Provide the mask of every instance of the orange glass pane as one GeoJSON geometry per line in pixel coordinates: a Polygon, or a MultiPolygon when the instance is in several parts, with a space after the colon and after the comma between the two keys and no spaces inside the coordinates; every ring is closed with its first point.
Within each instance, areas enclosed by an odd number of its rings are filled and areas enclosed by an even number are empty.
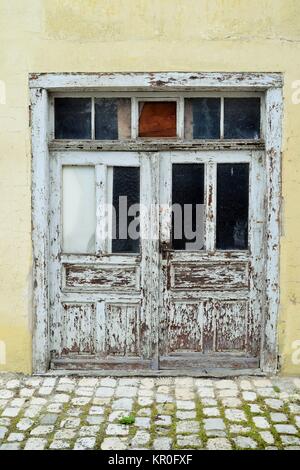
{"type": "Polygon", "coordinates": [[[148,102],[139,102],[139,137],[176,137],[177,134],[176,129],[176,102],[165,102],[152,101],[148,102]]]}

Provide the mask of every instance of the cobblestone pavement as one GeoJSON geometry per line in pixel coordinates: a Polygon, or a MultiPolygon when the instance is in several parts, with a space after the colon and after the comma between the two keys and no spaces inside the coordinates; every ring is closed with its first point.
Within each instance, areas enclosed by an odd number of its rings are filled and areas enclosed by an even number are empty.
{"type": "Polygon", "coordinates": [[[132,449],[153,449],[158,450],[181,449],[300,449],[300,378],[250,378],[228,379],[169,378],[165,377],[157,378],[27,377],[0,373],[0,449],[109,449],[113,450],[132,449]]]}

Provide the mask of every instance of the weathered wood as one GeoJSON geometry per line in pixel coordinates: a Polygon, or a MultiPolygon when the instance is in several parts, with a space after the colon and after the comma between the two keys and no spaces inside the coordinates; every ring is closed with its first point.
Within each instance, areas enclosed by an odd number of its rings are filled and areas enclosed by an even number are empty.
{"type": "Polygon", "coordinates": [[[48,157],[47,134],[48,98],[46,89],[40,88],[36,88],[31,90],[31,95],[30,93],[32,118],[31,123],[32,147],[32,230],[33,252],[33,370],[36,372],[45,372],[49,366],[48,327],[49,304],[48,289],[48,223],[49,201],[49,174],[48,157]]]}
{"type": "Polygon", "coordinates": [[[264,192],[264,182],[263,161],[259,152],[220,152],[210,155],[206,152],[185,152],[171,152],[162,154],[164,173],[161,189],[161,198],[168,208],[172,203],[172,182],[171,163],[206,163],[206,171],[205,199],[206,205],[205,230],[206,250],[192,251],[172,251],[170,242],[171,236],[170,230],[171,220],[169,212],[165,208],[161,216],[162,225],[161,235],[167,248],[163,250],[162,259],[161,309],[160,348],[162,357],[182,348],[182,356],[176,360],[176,368],[182,360],[185,365],[184,350],[188,357],[188,351],[201,351],[205,353],[223,353],[227,350],[237,354],[248,353],[258,361],[262,316],[263,289],[258,289],[263,283],[261,266],[264,259],[264,246],[261,237],[261,222],[264,218],[263,202],[264,192]],[[216,218],[217,164],[241,162],[250,164],[251,170],[250,199],[250,224],[249,249],[241,251],[216,250],[216,218]],[[259,174],[261,181],[256,182],[259,174]],[[248,308],[252,298],[251,309],[248,308]]]}
{"type": "Polygon", "coordinates": [[[138,152],[179,150],[206,150],[210,151],[221,150],[264,150],[265,146],[265,142],[261,140],[195,140],[190,141],[184,140],[169,139],[151,140],[139,140],[113,141],[79,140],[61,140],[57,139],[49,142],[49,150],[52,151],[95,151],[138,152]]]}
{"type": "Polygon", "coordinates": [[[205,250],[211,253],[215,251],[215,236],[216,214],[216,194],[217,190],[216,185],[216,171],[217,169],[215,163],[211,162],[206,164],[205,190],[205,249],[205,250]]]}
{"type": "MultiPolygon", "coordinates": [[[[235,352],[235,351],[246,352],[247,336],[248,332],[247,330],[249,301],[237,301],[228,300],[230,301],[215,302],[214,308],[215,312],[215,343],[214,348],[216,352],[224,352],[228,351],[235,352]]],[[[258,333],[259,336],[260,331],[258,333]]]]}
{"type": "Polygon", "coordinates": [[[151,368],[152,361],[140,359],[132,358],[126,358],[124,361],[124,358],[107,358],[106,360],[81,356],[74,358],[70,357],[66,358],[54,359],[51,362],[51,367],[55,369],[66,369],[73,370],[77,371],[81,369],[86,370],[102,370],[106,371],[117,370],[122,370],[128,372],[133,370],[134,372],[143,369],[147,370],[151,368]]]}
{"type": "Polygon", "coordinates": [[[218,354],[211,355],[198,353],[194,355],[186,354],[175,354],[171,356],[161,357],[160,360],[160,366],[161,370],[168,369],[177,369],[186,368],[186,370],[193,369],[209,369],[211,368],[216,369],[220,368],[235,369],[255,369],[259,367],[259,359],[251,357],[234,355],[218,354]]]}
{"type": "Polygon", "coordinates": [[[105,356],[110,356],[115,355],[120,356],[124,356],[126,360],[131,356],[141,356],[140,337],[141,331],[140,304],[120,303],[113,303],[107,302],[105,309],[105,349],[102,351],[105,356]]]}
{"type": "MultiPolygon", "coordinates": [[[[144,368],[138,369],[105,369],[101,370],[100,368],[90,369],[86,368],[78,369],[74,369],[58,368],[54,368],[53,367],[45,373],[37,375],[44,377],[61,376],[78,377],[82,376],[87,377],[91,376],[94,377],[105,377],[109,376],[116,377],[129,377],[133,376],[140,377],[175,377],[186,376],[190,377],[223,378],[247,376],[254,376],[263,377],[267,375],[260,368],[250,369],[235,369],[223,367],[219,368],[210,367],[184,369],[176,368],[178,369],[168,369],[156,370],[144,368]]],[[[33,374],[34,376],[38,374],[33,374]]]]}
{"type": "Polygon", "coordinates": [[[64,289],[82,291],[92,290],[95,291],[116,289],[125,290],[139,290],[140,286],[140,273],[136,266],[108,265],[82,265],[66,264],[68,265],[63,265],[65,281],[63,287],[64,289]]]}
{"type": "MultiPolygon", "coordinates": [[[[138,357],[142,355],[140,338],[143,333],[140,307],[143,294],[140,287],[141,265],[142,256],[138,254],[129,255],[107,253],[111,246],[110,231],[104,225],[108,225],[104,208],[106,202],[112,199],[113,186],[107,182],[111,168],[106,166],[105,161],[120,166],[128,165],[141,166],[139,156],[135,154],[118,155],[105,153],[91,157],[83,153],[79,158],[71,153],[58,152],[53,154],[50,160],[51,172],[50,275],[51,308],[50,323],[51,327],[50,346],[53,358],[67,356],[79,361],[78,368],[83,358],[83,353],[87,357],[97,354],[106,357],[113,355],[122,356],[129,359],[133,355],[138,357]],[[90,165],[95,167],[97,206],[97,217],[96,240],[97,251],[94,255],[88,254],[64,254],[61,242],[61,231],[62,225],[61,202],[63,187],[61,179],[63,165],[90,165]]],[[[150,334],[150,330],[144,333],[145,339],[150,334]]],[[[149,177],[149,167],[145,173],[149,177]]]]}
{"type": "Polygon", "coordinates": [[[170,354],[174,352],[202,351],[202,327],[203,321],[202,317],[203,313],[203,306],[196,302],[190,302],[174,302],[169,312],[169,316],[167,324],[168,352],[170,354]]]}
{"type": "Polygon", "coordinates": [[[142,171],[141,178],[141,217],[140,217],[142,253],[141,272],[141,286],[143,295],[141,333],[141,340],[144,344],[143,349],[143,358],[151,358],[153,368],[158,368],[158,322],[159,290],[158,286],[159,280],[159,252],[158,247],[159,235],[159,155],[155,153],[151,154],[144,153],[140,157],[143,162],[141,167],[142,171]]]}
{"type": "Polygon", "coordinates": [[[68,304],[66,303],[62,305],[63,312],[62,316],[61,333],[62,341],[60,354],[65,355],[75,353],[80,354],[85,353],[92,354],[96,352],[96,339],[95,304],[82,303],[80,304],[68,304]]]}
{"type": "MultiPolygon", "coordinates": [[[[172,307],[170,293],[170,251],[167,249],[171,249],[172,211],[172,165],[170,153],[164,153],[160,155],[160,215],[160,243],[159,247],[160,255],[159,302],[158,347],[158,352],[160,357],[168,353],[169,343],[169,318],[171,314],[172,307]]],[[[178,326],[175,333],[174,331],[174,336],[181,335],[178,326]]]]}
{"type": "Polygon", "coordinates": [[[266,179],[265,156],[263,152],[253,152],[250,173],[249,222],[249,242],[251,249],[251,260],[249,272],[249,281],[250,297],[249,312],[247,328],[247,350],[249,354],[261,356],[261,346],[264,318],[265,282],[266,273],[264,268],[266,256],[266,249],[264,239],[264,235],[266,220],[265,196],[266,192],[266,179]]]}
{"type": "MultiPolygon", "coordinates": [[[[32,181],[34,284],[33,301],[34,317],[34,372],[46,372],[49,362],[49,336],[54,351],[61,351],[63,318],[59,304],[84,305],[80,310],[87,312],[92,304],[93,314],[85,314],[83,331],[89,331],[89,318],[94,318],[94,349],[99,352],[106,348],[106,338],[100,327],[106,325],[106,305],[112,302],[122,303],[124,310],[133,303],[138,304],[146,293],[148,300],[140,311],[140,346],[144,360],[140,358],[132,362],[126,357],[131,374],[142,362],[158,367],[157,311],[164,295],[165,303],[161,311],[161,354],[170,347],[182,351],[189,335],[194,349],[197,341],[212,351],[222,349],[232,342],[238,351],[244,348],[240,329],[244,323],[243,308],[250,299],[246,329],[246,347],[251,361],[256,351],[261,312],[264,312],[263,339],[261,350],[261,368],[267,373],[276,371],[277,360],[277,320],[279,300],[279,224],[281,188],[280,179],[282,100],[282,74],[169,73],[143,74],[33,74],[30,78],[32,118],[32,181]],[[161,214],[161,240],[165,243],[161,262],[162,284],[166,287],[162,297],[158,287],[159,270],[158,255],[158,239],[150,243],[143,256],[110,255],[104,252],[98,243],[98,255],[62,255],[60,247],[60,193],[59,185],[61,164],[140,166],[144,160],[137,152],[161,151],[160,157],[146,157],[152,162],[167,158],[168,162],[161,165],[161,170],[168,167],[161,186],[168,195],[171,163],[205,162],[215,171],[215,162],[254,162],[255,174],[263,173],[264,161],[256,167],[256,151],[264,151],[266,146],[266,224],[262,224],[260,219],[261,201],[252,189],[251,203],[254,208],[250,214],[249,237],[251,249],[242,253],[216,252],[213,246],[215,201],[211,201],[210,222],[209,253],[175,253],[167,249],[170,238],[170,210],[161,214]],[[83,141],[51,141],[50,148],[55,150],[53,157],[56,162],[51,170],[51,184],[57,177],[57,185],[51,187],[50,228],[51,246],[48,242],[49,186],[47,136],[47,92],[55,90],[74,91],[81,90],[90,91],[99,90],[193,91],[206,90],[266,91],[265,110],[267,119],[262,121],[265,141],[194,141],[188,142],[177,140],[109,142],[83,141]],[[220,289],[214,292],[208,290],[200,292],[196,289],[170,290],[170,267],[172,263],[188,263],[223,262],[227,260],[251,264],[249,279],[250,296],[245,295],[245,288],[236,288],[233,296],[220,289]],[[61,285],[61,265],[63,263],[108,265],[113,264],[137,268],[141,262],[145,270],[140,292],[136,290],[117,292],[63,292],[50,286],[61,285]],[[179,315],[196,318],[197,331],[180,330],[179,315]],[[172,340],[168,347],[168,321],[171,317],[174,328],[172,340]],[[217,321],[223,321],[219,328],[221,336],[215,334],[217,321]],[[239,316],[239,325],[234,326],[236,337],[229,331],[237,320],[239,316]],[[51,336],[48,331],[48,306],[50,310],[51,336]],[[50,246],[50,272],[47,264],[50,246]],[[218,304],[222,313],[218,315],[215,310],[218,304]],[[130,155],[124,151],[135,150],[130,155]],[[48,295],[48,283],[50,287],[50,299],[48,295]],[[255,243],[260,247],[253,249],[255,243]]],[[[207,364],[209,372],[218,374],[227,363],[219,363],[222,352],[214,356],[200,353],[206,362],[204,367],[198,359],[197,368],[189,368],[191,374],[205,375],[207,364]]],[[[150,183],[144,191],[158,202],[158,173],[148,168],[150,183]]],[[[189,355],[184,354],[185,359],[176,363],[176,376],[185,373],[189,355]]],[[[255,183],[252,173],[251,183],[260,193],[264,191],[262,180],[255,183]]],[[[158,215],[155,209],[148,227],[152,222],[157,235],[158,215]]],[[[136,315],[130,315],[129,337],[137,319],[136,315]]],[[[246,362],[239,362],[235,351],[234,360],[238,367],[247,367],[246,362]]],[[[106,371],[122,366],[122,362],[113,362],[106,371]]],[[[213,170],[210,174],[212,182],[215,178],[213,170]]],[[[79,367],[75,357],[73,367],[79,367]]],[[[229,367],[226,371],[231,375],[233,369],[229,367]]],[[[86,343],[83,335],[81,348],[86,343]]],[[[174,373],[167,368],[163,373],[174,373]]],[[[210,199],[207,191],[207,208],[210,199]]],[[[98,212],[98,222],[103,217],[98,212]]],[[[163,199],[170,200],[161,193],[163,199]]]]}
{"type": "Polygon", "coordinates": [[[203,263],[199,264],[191,263],[172,263],[171,268],[171,288],[179,290],[193,289],[202,290],[213,290],[211,291],[222,290],[227,291],[246,288],[248,287],[248,275],[249,267],[247,262],[243,263],[227,261],[228,262],[203,263]]]}
{"type": "Polygon", "coordinates": [[[245,72],[241,73],[223,72],[180,72],[122,73],[118,72],[112,73],[81,73],[31,73],[29,77],[30,88],[46,88],[54,91],[98,89],[103,90],[109,90],[111,89],[123,91],[132,89],[165,91],[166,90],[195,90],[199,89],[203,90],[207,89],[212,90],[228,89],[235,90],[265,90],[269,88],[282,86],[282,74],[278,73],[252,73],[245,72]]]}
{"type": "Polygon", "coordinates": [[[261,368],[266,372],[275,372],[277,368],[278,335],[278,325],[277,327],[280,297],[279,296],[279,268],[281,200],[281,168],[282,112],[283,100],[281,88],[272,88],[266,94],[266,164],[267,186],[266,203],[267,207],[266,226],[265,232],[266,252],[265,275],[266,286],[264,333],[262,348],[261,368]]]}
{"type": "Polygon", "coordinates": [[[95,166],[96,185],[96,231],[95,240],[96,250],[96,254],[100,255],[106,253],[108,244],[107,240],[108,234],[108,222],[107,218],[108,214],[106,209],[107,205],[106,196],[107,198],[107,169],[106,165],[101,164],[95,166]]]}
{"type": "Polygon", "coordinates": [[[60,354],[62,348],[62,332],[63,318],[62,314],[63,310],[62,305],[61,290],[57,287],[62,285],[62,273],[60,256],[62,249],[62,231],[61,227],[62,217],[62,199],[61,195],[62,181],[62,173],[59,155],[55,155],[50,160],[50,195],[49,199],[50,213],[50,223],[49,238],[50,242],[49,251],[49,296],[50,300],[49,305],[49,328],[50,332],[49,339],[49,343],[50,351],[55,351],[60,354]]]}

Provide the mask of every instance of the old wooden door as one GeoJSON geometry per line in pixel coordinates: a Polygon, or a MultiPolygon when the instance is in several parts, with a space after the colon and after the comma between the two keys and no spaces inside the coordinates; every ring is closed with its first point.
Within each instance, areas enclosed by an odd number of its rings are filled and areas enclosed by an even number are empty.
{"type": "Polygon", "coordinates": [[[115,152],[62,152],[52,152],[50,159],[50,196],[51,200],[50,223],[50,331],[51,366],[56,368],[121,369],[157,368],[157,342],[158,274],[158,154],[115,152]]]}
{"type": "Polygon", "coordinates": [[[263,239],[264,221],[264,154],[256,151],[135,152],[61,152],[52,152],[50,164],[51,185],[50,250],[50,340],[52,367],[98,369],[196,369],[235,368],[246,369],[259,367],[260,333],[263,321],[264,261],[263,239]]]}
{"type": "Polygon", "coordinates": [[[259,367],[261,329],[263,321],[263,295],[264,287],[263,270],[264,258],[263,241],[264,219],[264,154],[259,152],[230,151],[202,152],[167,152],[160,155],[161,170],[160,199],[162,204],[160,221],[161,225],[160,242],[162,276],[161,277],[159,364],[161,369],[190,369],[235,368],[246,369],[259,367]],[[200,208],[197,216],[196,205],[200,208]]]}

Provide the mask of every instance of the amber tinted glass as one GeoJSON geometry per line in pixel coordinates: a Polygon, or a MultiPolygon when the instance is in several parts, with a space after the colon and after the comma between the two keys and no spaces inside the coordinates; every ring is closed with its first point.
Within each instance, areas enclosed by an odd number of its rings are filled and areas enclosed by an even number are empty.
{"type": "Polygon", "coordinates": [[[157,101],[153,102],[139,102],[139,137],[176,137],[177,134],[176,129],[176,102],[159,102],[157,101]]]}
{"type": "Polygon", "coordinates": [[[131,138],[131,103],[130,99],[98,98],[95,101],[95,140],[118,140],[131,138]]]}

